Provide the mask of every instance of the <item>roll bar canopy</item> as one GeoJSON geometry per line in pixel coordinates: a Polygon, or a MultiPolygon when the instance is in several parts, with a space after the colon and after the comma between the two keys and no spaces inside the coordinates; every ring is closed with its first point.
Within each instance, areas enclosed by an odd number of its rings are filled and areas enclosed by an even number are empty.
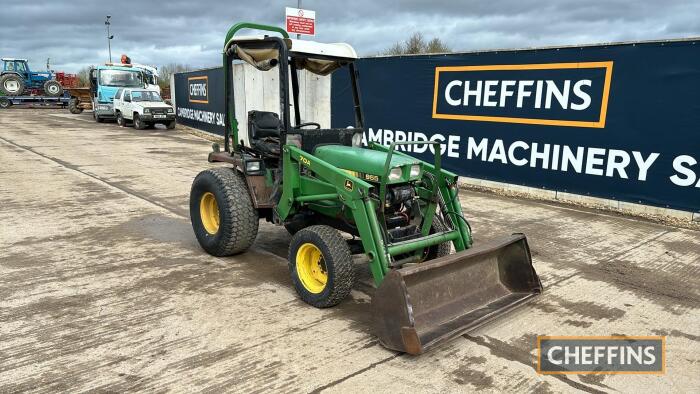
{"type": "MultiPolygon", "coordinates": [[[[235,114],[231,68],[233,59],[240,59],[250,64],[259,70],[267,71],[276,66],[280,66],[280,116],[282,123],[282,140],[291,126],[289,111],[290,100],[289,77],[293,88],[294,102],[298,104],[298,79],[296,71],[302,69],[321,75],[327,75],[345,65],[349,65],[352,79],[356,124],[363,128],[363,117],[359,100],[359,89],[356,82],[357,73],[352,62],[358,57],[351,45],[343,43],[321,43],[310,41],[292,40],[284,29],[278,27],[246,22],[242,22],[233,25],[228,31],[224,41],[223,58],[226,115],[225,120],[225,151],[230,152],[230,136],[233,136],[233,150],[237,150],[238,126],[235,114]],[[274,35],[234,35],[244,29],[250,29],[277,33],[274,35]],[[291,73],[287,70],[291,66],[291,73]]],[[[299,106],[294,105],[296,123],[300,121],[299,106]]]]}

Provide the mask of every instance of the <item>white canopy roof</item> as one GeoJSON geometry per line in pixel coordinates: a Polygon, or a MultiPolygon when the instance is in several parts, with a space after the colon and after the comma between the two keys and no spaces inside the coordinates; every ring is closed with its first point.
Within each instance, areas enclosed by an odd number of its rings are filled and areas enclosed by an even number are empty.
{"type": "Polygon", "coordinates": [[[356,52],[353,47],[346,43],[321,43],[313,41],[290,39],[291,43],[290,51],[292,52],[308,54],[316,54],[320,55],[355,59],[358,57],[356,52]]]}
{"type": "MultiPolygon", "coordinates": [[[[336,57],[355,59],[358,57],[356,52],[353,47],[346,43],[321,43],[307,40],[285,39],[287,43],[290,52],[311,55],[318,55],[336,57]]],[[[253,36],[236,36],[232,38],[226,46],[227,47],[236,42],[262,40],[266,37],[263,35],[255,35],[253,36]]]]}

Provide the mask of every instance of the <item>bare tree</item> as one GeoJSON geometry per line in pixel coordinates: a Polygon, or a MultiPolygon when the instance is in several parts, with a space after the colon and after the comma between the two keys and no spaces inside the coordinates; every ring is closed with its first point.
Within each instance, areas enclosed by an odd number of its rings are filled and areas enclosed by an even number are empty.
{"type": "Polygon", "coordinates": [[[159,85],[163,88],[170,85],[170,78],[172,74],[177,73],[191,71],[193,70],[193,67],[187,64],[171,63],[159,67],[159,85]]]}
{"type": "Polygon", "coordinates": [[[431,53],[444,53],[451,52],[451,50],[443,41],[436,37],[431,39],[430,41],[427,41],[421,32],[414,32],[409,38],[402,42],[396,42],[381,54],[388,55],[422,54],[431,53]]]}
{"type": "Polygon", "coordinates": [[[404,48],[402,43],[398,42],[396,42],[388,49],[383,52],[383,54],[388,55],[399,55],[404,53],[404,48]]]}
{"type": "Polygon", "coordinates": [[[87,66],[80,69],[77,74],[79,87],[88,87],[89,85],[89,78],[90,70],[92,66],[87,66]]]}
{"type": "Polygon", "coordinates": [[[452,52],[450,48],[443,42],[438,38],[434,38],[428,42],[425,52],[430,53],[447,53],[452,52]]]}

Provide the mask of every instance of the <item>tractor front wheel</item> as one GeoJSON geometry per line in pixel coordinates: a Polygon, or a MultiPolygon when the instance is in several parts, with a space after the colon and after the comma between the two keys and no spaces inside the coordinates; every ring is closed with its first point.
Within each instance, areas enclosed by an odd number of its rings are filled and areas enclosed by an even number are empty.
{"type": "Polygon", "coordinates": [[[229,167],[220,167],[199,172],[192,185],[190,196],[190,217],[195,234],[202,248],[210,254],[216,256],[227,256],[245,251],[252,245],[257,235],[259,223],[258,212],[254,207],[243,175],[229,167]]]}
{"type": "Polygon", "coordinates": [[[338,230],[329,226],[323,225],[315,225],[300,230],[292,238],[289,250],[289,270],[296,290],[303,301],[318,308],[324,308],[337,305],[348,296],[355,282],[355,271],[349,246],[338,230]]]}
{"type": "Polygon", "coordinates": [[[23,79],[19,76],[15,74],[6,74],[0,78],[0,93],[7,96],[19,96],[23,94],[25,89],[25,83],[23,79]]]}
{"type": "Polygon", "coordinates": [[[63,88],[59,82],[55,80],[48,80],[44,83],[43,88],[44,92],[47,96],[52,97],[60,97],[63,93],[63,88]]]}
{"type": "Polygon", "coordinates": [[[10,108],[12,105],[12,101],[4,97],[0,97],[0,108],[7,109],[5,108],[10,108]]]}

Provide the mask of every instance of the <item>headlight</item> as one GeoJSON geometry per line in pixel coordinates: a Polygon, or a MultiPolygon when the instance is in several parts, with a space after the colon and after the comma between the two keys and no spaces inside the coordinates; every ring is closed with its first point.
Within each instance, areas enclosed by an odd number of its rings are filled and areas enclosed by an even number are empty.
{"type": "Polygon", "coordinates": [[[421,172],[421,168],[420,164],[415,164],[410,167],[410,178],[415,178],[419,176],[421,172]]]}
{"type": "Polygon", "coordinates": [[[355,147],[360,147],[362,144],[362,138],[363,134],[361,133],[355,133],[352,137],[352,146],[355,147]]]}
{"type": "Polygon", "coordinates": [[[167,112],[169,113],[173,113],[175,111],[171,108],[168,108],[167,112]]]}
{"type": "Polygon", "coordinates": [[[254,174],[260,172],[261,168],[261,162],[259,161],[247,161],[245,164],[246,169],[246,173],[250,174],[254,174]]]}
{"type": "Polygon", "coordinates": [[[401,167],[395,167],[390,170],[388,177],[389,180],[392,181],[401,179],[402,175],[402,171],[401,167]]]}
{"type": "Polygon", "coordinates": [[[150,113],[151,112],[149,108],[145,108],[144,111],[144,113],[150,113]]]}

